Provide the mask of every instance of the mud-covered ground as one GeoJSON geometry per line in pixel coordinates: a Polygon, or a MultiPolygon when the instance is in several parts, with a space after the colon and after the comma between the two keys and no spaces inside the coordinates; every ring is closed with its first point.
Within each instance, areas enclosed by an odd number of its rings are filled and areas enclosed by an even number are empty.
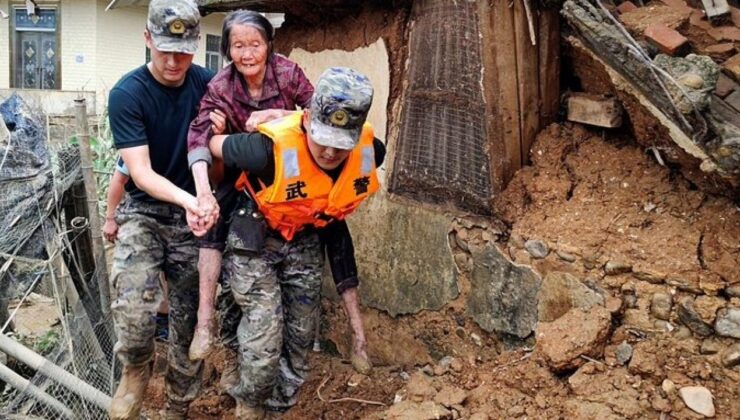
{"type": "MultiPolygon", "coordinates": [[[[499,338],[483,331],[465,314],[465,294],[469,289],[466,267],[461,267],[461,297],[441,310],[393,319],[370,308],[365,312],[371,355],[377,367],[368,378],[355,374],[344,357],[349,344],[347,322],[339,305],[326,298],[323,304],[322,352],[312,354],[313,374],[302,390],[299,404],[283,417],[287,419],[389,419],[584,418],[601,419],[634,418],[703,418],[687,406],[677,390],[689,386],[701,386],[711,391],[717,418],[737,418],[740,408],[740,367],[726,367],[739,340],[717,334],[712,328],[724,310],[740,307],[737,289],[740,273],[740,209],[727,199],[706,194],[622,136],[569,125],[554,125],[542,131],[532,149],[532,166],[521,169],[496,203],[497,211],[509,230],[498,247],[516,263],[530,265],[548,282],[548,275],[568,276],[600,296],[596,305],[579,311],[568,306],[555,309],[555,321],[538,324],[537,337],[518,343],[522,347],[512,349],[499,338]],[[546,245],[546,257],[538,258],[524,245],[533,240],[546,245]],[[579,347],[582,354],[560,364],[554,359],[579,347]],[[667,306],[655,302],[667,297],[667,306]],[[562,340],[553,331],[566,333],[562,340]],[[580,336],[595,331],[589,339],[580,336]]],[[[204,391],[191,408],[191,418],[232,418],[234,403],[229,397],[218,395],[217,385],[221,356],[216,354],[206,363],[204,391]]],[[[152,419],[157,417],[152,407],[160,407],[163,401],[161,362],[158,376],[151,383],[147,403],[152,419]]],[[[492,235],[473,227],[457,237],[472,244],[492,235]]],[[[450,247],[457,256],[462,251],[454,245],[450,247]]]]}

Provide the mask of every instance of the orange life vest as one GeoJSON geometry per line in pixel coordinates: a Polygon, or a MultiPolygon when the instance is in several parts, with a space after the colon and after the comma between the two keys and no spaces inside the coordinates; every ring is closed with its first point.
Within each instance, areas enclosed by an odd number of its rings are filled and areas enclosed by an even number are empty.
{"type": "Polygon", "coordinates": [[[275,174],[273,184],[254,194],[247,180],[246,173],[242,173],[235,186],[238,190],[249,191],[255,199],[270,228],[279,231],[286,240],[291,240],[298,231],[309,225],[321,228],[325,226],[332,220],[342,220],[359,206],[361,202],[379,189],[379,183],[376,173],[375,156],[373,143],[374,135],[372,127],[367,122],[363,127],[358,144],[350,153],[336,182],[315,163],[308,147],[306,136],[301,127],[302,111],[284,117],[258,126],[258,130],[272,139],[274,144],[275,174]]]}

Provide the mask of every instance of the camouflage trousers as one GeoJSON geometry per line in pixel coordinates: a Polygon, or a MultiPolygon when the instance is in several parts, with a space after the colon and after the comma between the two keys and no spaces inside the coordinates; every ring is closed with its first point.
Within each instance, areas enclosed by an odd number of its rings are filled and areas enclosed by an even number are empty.
{"type": "Polygon", "coordinates": [[[224,345],[238,352],[240,383],[235,389],[227,390],[233,397],[253,407],[262,404],[273,410],[285,410],[297,403],[297,392],[310,372],[307,357],[314,340],[315,323],[319,309],[321,281],[323,262],[323,251],[316,232],[299,234],[288,243],[276,233],[268,230],[264,248],[261,253],[238,253],[227,247],[224,258],[222,295],[218,299],[224,345]]]}
{"type": "Polygon", "coordinates": [[[118,238],[113,258],[112,283],[114,289],[114,299],[111,307],[116,328],[117,342],[114,349],[124,365],[136,365],[150,362],[154,354],[155,316],[163,295],[160,285],[160,273],[164,272],[168,285],[169,318],[168,363],[165,378],[167,397],[174,402],[188,402],[194,399],[200,387],[201,362],[190,362],[188,355],[188,350],[193,337],[197,317],[198,299],[197,242],[186,223],[183,210],[175,206],[162,203],[153,204],[127,199],[119,207],[116,218],[119,225],[118,238]]]}

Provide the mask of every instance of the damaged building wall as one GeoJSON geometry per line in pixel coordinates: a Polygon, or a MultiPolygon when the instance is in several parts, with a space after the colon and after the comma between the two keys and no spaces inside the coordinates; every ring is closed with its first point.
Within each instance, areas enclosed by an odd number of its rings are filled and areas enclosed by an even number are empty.
{"type": "MultiPolygon", "coordinates": [[[[482,234],[480,227],[491,223],[477,224],[478,235],[487,236],[467,248],[466,255],[453,253],[454,219],[466,216],[455,207],[470,208],[487,215],[491,198],[504,185],[503,170],[515,170],[528,159],[527,146],[540,126],[554,119],[558,103],[558,68],[557,41],[557,11],[534,10],[536,28],[533,47],[524,10],[520,4],[509,10],[487,0],[459,5],[435,1],[419,1],[411,9],[389,9],[369,7],[337,21],[322,23],[312,28],[288,19],[276,36],[276,50],[293,57],[313,78],[329,65],[350,65],[369,73],[380,92],[390,92],[386,110],[388,130],[384,188],[348,221],[354,233],[362,282],[361,295],[364,303],[394,316],[428,310],[438,310],[449,304],[470,306],[467,313],[489,332],[501,332],[521,339],[530,335],[536,322],[536,294],[540,280],[537,274],[516,268],[496,250],[495,241],[503,234],[504,228],[482,234]],[[409,173],[399,171],[399,165],[416,165],[421,172],[433,173],[436,160],[453,162],[445,177],[458,170],[461,183],[467,170],[471,179],[460,185],[470,189],[482,182],[478,204],[465,207],[444,192],[444,188],[458,188],[439,179],[416,184],[413,195],[387,187],[398,179],[408,183],[409,173]],[[480,119],[481,123],[470,125],[440,108],[442,114],[431,113],[437,103],[450,105],[480,119]],[[507,95],[499,96],[497,86],[506,84],[509,73],[496,66],[509,58],[512,71],[521,70],[520,83],[507,83],[507,95]],[[512,42],[490,54],[500,34],[517,29],[518,39],[509,33],[512,42]],[[515,137],[488,132],[493,127],[497,130],[509,123],[516,125],[515,137]],[[460,79],[463,59],[474,61],[469,77],[460,79]],[[436,157],[426,164],[412,155],[426,149],[436,157]],[[501,98],[513,102],[509,117],[502,116],[501,98]],[[466,134],[465,127],[478,140],[459,147],[466,134]],[[451,130],[421,130],[452,122],[451,130]],[[516,145],[506,158],[504,140],[516,145]],[[520,287],[522,278],[531,278],[531,287],[520,287]],[[409,98],[422,100],[415,111],[409,98]],[[418,199],[443,205],[430,206],[413,200],[418,199]],[[438,26],[461,29],[453,34],[438,26]],[[431,71],[426,67],[435,63],[441,71],[431,71]],[[519,132],[520,124],[527,126],[524,138],[519,132]],[[474,25],[460,25],[464,19],[473,20],[474,25]],[[488,163],[495,162],[496,170],[489,172],[488,163]],[[468,161],[475,157],[482,159],[478,165],[468,161]],[[413,70],[418,82],[408,79],[413,70]],[[520,278],[508,275],[521,270],[520,278]],[[527,93],[517,89],[527,84],[527,93]],[[479,55],[469,55],[472,47],[479,55]],[[475,282],[468,280],[474,271],[475,282]]],[[[386,122],[376,115],[371,117],[376,126],[386,122]]]]}

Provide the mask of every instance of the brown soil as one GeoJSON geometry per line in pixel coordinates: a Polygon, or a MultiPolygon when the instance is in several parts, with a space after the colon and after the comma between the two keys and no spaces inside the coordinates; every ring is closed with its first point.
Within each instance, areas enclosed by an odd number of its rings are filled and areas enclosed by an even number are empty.
{"type": "MultiPolygon", "coordinates": [[[[555,374],[540,351],[524,348],[510,352],[494,335],[487,334],[465,316],[464,294],[439,312],[427,312],[395,319],[371,309],[364,311],[372,358],[376,366],[370,377],[357,377],[345,357],[349,344],[346,318],[338,303],[326,298],[323,304],[323,352],[311,354],[312,375],[302,389],[299,404],[285,415],[284,419],[429,418],[435,412],[442,418],[662,418],[693,419],[699,416],[688,409],[674,391],[660,387],[666,378],[678,387],[695,385],[707,387],[713,394],[718,418],[731,418],[740,412],[740,370],[721,367],[720,354],[701,354],[702,339],[680,326],[674,310],[671,315],[672,332],[661,331],[650,314],[650,297],[658,291],[674,295],[674,303],[682,296],[700,296],[696,306],[714,308],[726,305],[740,306],[738,299],[724,296],[726,286],[740,279],[740,211],[730,200],[700,192],[681,176],[662,166],[627,139],[591,131],[577,125],[552,125],[542,132],[532,149],[532,166],[520,170],[496,203],[498,212],[510,227],[509,241],[500,244],[519,263],[529,264],[539,272],[566,271],[591,284],[620,305],[607,305],[613,316],[605,351],[576,369],[555,374]],[[552,252],[544,259],[534,260],[521,247],[526,238],[546,241],[552,252]],[[615,346],[625,342],[633,347],[632,360],[623,367],[615,361],[615,346]],[[633,266],[631,272],[606,276],[603,266],[610,260],[633,266]],[[330,401],[342,398],[353,398],[383,403],[376,405],[354,401],[330,401]],[[576,257],[570,263],[558,254],[576,257]],[[627,304],[628,295],[636,297],[632,304],[627,304]]],[[[222,358],[218,353],[210,358],[205,368],[203,392],[190,409],[193,419],[233,418],[233,400],[216,392],[222,358]]],[[[158,373],[150,386],[146,412],[156,419],[155,409],[163,404],[162,362],[158,362],[158,373]]],[[[731,345],[732,338],[708,338],[723,350],[731,345]]],[[[466,290],[469,284],[462,270],[461,289],[466,290]]]]}

